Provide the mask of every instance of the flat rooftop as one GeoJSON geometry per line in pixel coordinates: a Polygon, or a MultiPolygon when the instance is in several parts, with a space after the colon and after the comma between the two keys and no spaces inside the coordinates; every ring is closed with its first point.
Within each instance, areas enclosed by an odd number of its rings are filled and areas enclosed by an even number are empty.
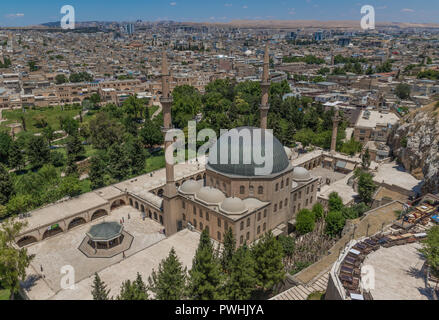
{"type": "Polygon", "coordinates": [[[425,283],[423,273],[421,270],[425,261],[417,250],[422,246],[418,243],[400,246],[396,246],[389,248],[382,248],[368,255],[364,262],[364,265],[369,265],[373,267],[375,271],[375,288],[370,290],[374,300],[429,300],[431,299],[425,287],[425,283]]]}
{"type": "Polygon", "coordinates": [[[357,121],[356,126],[357,127],[375,128],[378,125],[385,125],[390,124],[392,125],[398,122],[399,120],[398,116],[395,114],[390,112],[388,113],[383,113],[378,111],[370,110],[365,110],[363,111],[362,111],[357,121]],[[363,118],[365,112],[370,112],[370,115],[368,119],[363,118]]]}
{"type": "Polygon", "coordinates": [[[22,233],[24,233],[33,229],[45,226],[73,215],[105,205],[108,201],[93,192],[90,192],[71,199],[32,211],[30,217],[26,218],[28,224],[22,233]]]}
{"type": "Polygon", "coordinates": [[[329,195],[333,192],[337,192],[343,201],[345,205],[350,203],[351,201],[355,200],[355,198],[358,194],[352,187],[348,185],[348,180],[353,176],[353,172],[342,179],[335,182],[330,185],[322,185],[320,192],[316,195],[324,199],[329,199],[329,195]]]}
{"type": "Polygon", "coordinates": [[[389,185],[394,185],[406,190],[415,192],[419,191],[422,183],[422,181],[418,180],[409,173],[401,166],[394,162],[386,163],[378,166],[378,169],[373,179],[376,183],[380,184],[384,182],[389,185]]]}

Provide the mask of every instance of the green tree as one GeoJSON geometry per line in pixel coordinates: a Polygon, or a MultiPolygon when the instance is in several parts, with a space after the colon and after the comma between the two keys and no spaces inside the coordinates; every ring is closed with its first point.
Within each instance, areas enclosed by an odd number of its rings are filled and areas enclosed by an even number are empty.
{"type": "Polygon", "coordinates": [[[96,189],[101,188],[105,186],[105,180],[104,180],[106,169],[106,164],[102,156],[98,154],[98,155],[93,156],[90,161],[89,177],[91,181],[91,187],[93,190],[96,189]]]}
{"type": "Polygon", "coordinates": [[[56,167],[60,167],[64,166],[66,160],[64,154],[58,151],[52,151],[50,154],[50,163],[56,167]]]}
{"type": "Polygon", "coordinates": [[[321,203],[317,203],[312,207],[312,211],[316,220],[319,220],[323,218],[324,216],[324,209],[321,203]]]}
{"type": "Polygon", "coordinates": [[[285,272],[283,264],[283,252],[281,244],[276,239],[270,231],[260,239],[258,243],[253,246],[251,251],[256,264],[255,268],[258,284],[263,290],[268,291],[272,289],[276,285],[285,279],[285,272]]]}
{"type": "Polygon", "coordinates": [[[18,249],[15,245],[15,240],[25,226],[25,224],[16,221],[12,219],[8,219],[2,223],[0,230],[0,286],[10,291],[10,300],[14,300],[15,296],[18,292],[20,288],[20,282],[26,279],[26,271],[35,255],[29,255],[26,248],[18,249]]]}
{"type": "Polygon", "coordinates": [[[41,136],[33,136],[29,139],[26,151],[28,160],[33,168],[40,168],[45,164],[50,162],[50,150],[47,141],[41,136]]]}
{"type": "Polygon", "coordinates": [[[62,74],[58,74],[55,78],[56,85],[57,84],[63,84],[67,82],[68,82],[68,80],[66,76],[67,75],[62,74]]]}
{"type": "Polygon", "coordinates": [[[430,266],[432,274],[437,277],[439,277],[439,226],[433,226],[427,233],[427,238],[423,242],[423,247],[419,250],[425,257],[429,266],[430,266]]]}
{"type": "Polygon", "coordinates": [[[148,279],[149,285],[149,290],[155,294],[155,300],[181,300],[186,297],[187,283],[187,271],[179,260],[173,247],[167,258],[160,263],[157,272],[153,270],[151,275],[148,279]]]}
{"type": "Polygon", "coordinates": [[[310,210],[306,209],[302,209],[297,215],[296,220],[296,229],[299,234],[303,235],[309,233],[313,231],[315,227],[315,219],[314,215],[310,210]]]}
{"type": "Polygon", "coordinates": [[[133,138],[128,140],[125,144],[125,152],[129,160],[129,164],[131,171],[133,175],[139,175],[145,170],[146,154],[145,150],[139,138],[133,138]]]}
{"type": "Polygon", "coordinates": [[[68,158],[72,159],[73,161],[77,161],[83,158],[85,154],[85,150],[83,145],[79,137],[78,132],[67,139],[66,148],[68,158]]]}
{"type": "Polygon", "coordinates": [[[108,165],[108,169],[111,175],[114,179],[121,180],[125,178],[129,175],[129,169],[130,161],[127,156],[122,146],[116,143],[109,148],[108,154],[109,161],[108,165]]]}
{"type": "Polygon", "coordinates": [[[24,168],[25,164],[25,158],[20,146],[16,143],[14,142],[11,146],[10,148],[8,161],[11,168],[16,168],[17,170],[21,170],[24,168]]]}
{"type": "Polygon", "coordinates": [[[369,153],[369,148],[366,148],[365,152],[362,155],[362,166],[364,170],[368,170],[370,166],[371,162],[370,151],[369,153]]]}
{"type": "Polygon", "coordinates": [[[401,100],[405,100],[410,98],[411,89],[409,85],[405,83],[401,83],[396,86],[395,91],[396,96],[398,96],[401,100]]]}
{"type": "Polygon", "coordinates": [[[221,264],[223,269],[227,272],[230,270],[230,264],[234,254],[236,250],[236,241],[234,237],[233,232],[231,228],[230,228],[225,232],[224,239],[224,248],[222,252],[221,259],[221,264]]]}
{"type": "Polygon", "coordinates": [[[3,132],[0,132],[0,163],[7,164],[9,152],[9,149],[12,144],[12,140],[10,136],[7,134],[3,132]]]}
{"type": "Polygon", "coordinates": [[[345,225],[345,219],[340,211],[330,211],[326,217],[326,234],[330,235],[332,237],[337,237],[342,231],[345,225]]]}
{"type": "Polygon", "coordinates": [[[75,197],[81,194],[82,190],[80,182],[78,178],[74,176],[70,175],[63,178],[59,187],[59,191],[61,196],[66,196],[75,197]]]}
{"type": "Polygon", "coordinates": [[[329,211],[341,211],[344,205],[343,206],[343,202],[341,198],[338,194],[337,192],[334,192],[329,195],[329,211]]]}
{"type": "Polygon", "coordinates": [[[252,293],[256,288],[257,282],[257,278],[255,270],[256,265],[250,250],[245,246],[240,248],[234,253],[230,263],[230,275],[227,281],[225,290],[226,292],[227,299],[232,300],[246,300],[250,299],[252,293]]]}
{"type": "Polygon", "coordinates": [[[159,145],[163,143],[164,139],[164,138],[159,125],[155,122],[149,119],[146,119],[145,123],[141,130],[140,131],[140,136],[142,140],[145,145],[150,146],[159,145]]]}
{"type": "Polygon", "coordinates": [[[290,258],[294,255],[295,249],[295,242],[293,238],[289,236],[281,235],[277,238],[280,243],[282,247],[283,251],[285,257],[290,258]]]}
{"type": "Polygon", "coordinates": [[[217,300],[223,298],[223,275],[221,269],[221,265],[214,253],[213,246],[210,240],[207,230],[205,229],[201,235],[199,244],[193,260],[192,268],[189,272],[189,297],[194,300],[217,300]]]}
{"type": "Polygon", "coordinates": [[[60,128],[65,131],[68,135],[76,135],[78,131],[79,127],[79,125],[78,121],[68,116],[62,116],[64,117],[59,117],[60,128]]]}
{"type": "Polygon", "coordinates": [[[131,282],[130,279],[122,283],[120,295],[117,298],[117,300],[127,300],[131,301],[140,300],[148,300],[148,297],[147,288],[140,274],[138,273],[135,281],[131,282]]]}
{"type": "Polygon", "coordinates": [[[54,138],[54,132],[55,132],[53,128],[49,125],[47,125],[43,130],[43,135],[49,144],[50,147],[51,143],[51,142],[54,138]]]}
{"type": "Polygon", "coordinates": [[[0,205],[4,205],[8,203],[9,200],[14,193],[14,188],[12,180],[9,173],[7,169],[4,165],[0,164],[0,205]]]}
{"type": "Polygon", "coordinates": [[[11,198],[8,203],[7,202],[6,208],[8,215],[11,215],[24,213],[30,210],[34,207],[34,199],[31,195],[27,194],[25,195],[19,194],[12,197],[11,198]]]}
{"type": "Polygon", "coordinates": [[[373,196],[378,187],[377,186],[374,182],[371,174],[366,172],[362,172],[360,175],[358,182],[358,193],[361,200],[367,205],[371,205],[373,200],[373,196]]]}
{"type": "Polygon", "coordinates": [[[95,276],[92,287],[92,292],[93,300],[110,300],[109,295],[110,290],[108,289],[107,291],[107,285],[101,279],[97,273],[95,273],[95,276]]]}
{"type": "Polygon", "coordinates": [[[123,133],[123,128],[121,124],[114,120],[109,118],[106,112],[99,112],[94,119],[90,120],[89,124],[90,132],[90,140],[93,145],[98,149],[108,149],[112,145],[116,143],[118,144],[122,141],[123,133]]]}

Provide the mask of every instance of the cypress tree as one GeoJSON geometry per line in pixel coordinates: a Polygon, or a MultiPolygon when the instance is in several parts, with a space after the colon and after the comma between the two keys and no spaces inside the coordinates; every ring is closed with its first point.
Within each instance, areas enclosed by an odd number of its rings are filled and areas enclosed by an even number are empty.
{"type": "Polygon", "coordinates": [[[257,281],[255,270],[256,265],[249,249],[245,246],[238,249],[234,254],[230,262],[229,269],[230,267],[230,276],[227,282],[226,289],[227,298],[231,300],[246,300],[250,299],[252,292],[256,289],[257,281]]]}
{"type": "Polygon", "coordinates": [[[285,272],[282,260],[283,258],[283,250],[281,245],[271,232],[270,232],[263,236],[257,244],[252,247],[252,254],[256,264],[255,270],[258,282],[262,289],[267,291],[271,289],[285,278],[285,272]]]}
{"type": "Polygon", "coordinates": [[[120,295],[116,298],[119,300],[146,300],[148,299],[147,288],[140,274],[138,273],[136,278],[137,279],[132,282],[128,280],[122,283],[120,295]]]}
{"type": "Polygon", "coordinates": [[[102,281],[97,273],[95,273],[95,276],[94,281],[92,287],[92,292],[93,300],[110,300],[109,295],[110,290],[107,290],[107,285],[102,281]]]}
{"type": "Polygon", "coordinates": [[[33,168],[40,168],[45,164],[50,162],[50,150],[47,142],[45,138],[41,136],[32,136],[29,140],[27,146],[27,153],[28,159],[33,168]]]}
{"type": "Polygon", "coordinates": [[[17,143],[13,143],[10,148],[9,151],[9,159],[8,157],[9,164],[11,168],[15,168],[19,170],[22,170],[25,165],[25,159],[20,147],[17,143]]]}
{"type": "Polygon", "coordinates": [[[97,155],[99,156],[93,156],[90,161],[89,177],[91,181],[91,188],[93,189],[97,189],[103,187],[105,184],[104,180],[106,165],[104,161],[101,156],[97,155]]]}
{"type": "Polygon", "coordinates": [[[200,242],[194,258],[192,268],[189,273],[190,277],[189,286],[189,295],[194,300],[217,300],[222,298],[223,275],[221,271],[221,267],[220,262],[215,258],[213,247],[206,229],[201,234],[200,242]]]}
{"type": "Polygon", "coordinates": [[[155,299],[160,300],[182,300],[186,295],[187,273],[181,262],[179,261],[174,248],[172,248],[167,258],[160,263],[157,273],[154,269],[148,280],[149,284],[149,290],[155,294],[155,299]]]}
{"type": "Polygon", "coordinates": [[[110,147],[108,154],[109,159],[109,163],[108,167],[111,175],[114,179],[121,180],[125,178],[129,175],[129,160],[126,156],[126,154],[120,144],[116,143],[110,147]]]}
{"type": "Polygon", "coordinates": [[[74,161],[78,160],[82,157],[84,156],[85,152],[84,146],[82,144],[77,133],[74,134],[74,135],[69,138],[66,148],[68,157],[71,157],[74,161]]]}
{"type": "Polygon", "coordinates": [[[145,168],[145,162],[146,160],[145,155],[145,151],[140,139],[136,138],[137,139],[133,139],[126,143],[125,148],[126,153],[129,160],[132,174],[137,175],[142,173],[142,172],[145,168]]]}
{"type": "Polygon", "coordinates": [[[14,189],[12,180],[6,168],[3,164],[0,164],[0,205],[6,205],[13,194],[14,193],[14,189]]]}
{"type": "Polygon", "coordinates": [[[230,227],[226,232],[224,238],[224,247],[221,258],[221,264],[223,269],[227,272],[229,271],[229,265],[236,250],[236,242],[234,238],[232,229],[230,227]]]}

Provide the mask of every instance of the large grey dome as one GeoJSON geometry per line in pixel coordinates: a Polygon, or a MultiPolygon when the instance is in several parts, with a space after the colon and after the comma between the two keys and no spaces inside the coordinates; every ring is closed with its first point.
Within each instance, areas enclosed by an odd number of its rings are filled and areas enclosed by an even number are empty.
{"type": "Polygon", "coordinates": [[[264,164],[258,165],[254,158],[253,151],[254,145],[260,145],[261,149],[260,153],[260,157],[265,157],[265,140],[272,141],[273,145],[272,156],[272,161],[273,165],[270,175],[277,174],[287,169],[290,164],[286,153],[284,147],[277,138],[267,131],[262,130],[262,133],[255,133],[260,128],[246,127],[239,127],[234,133],[222,135],[212,147],[211,146],[207,167],[212,170],[228,175],[251,177],[261,176],[254,170],[257,168],[264,169],[264,164]],[[225,145],[228,152],[228,161],[221,163],[221,146],[225,145]],[[244,143],[242,136],[248,133],[251,138],[251,143],[244,143]],[[238,163],[232,163],[232,154],[238,157],[239,153],[239,159],[238,163]],[[253,142],[255,136],[257,137],[261,136],[260,142],[253,142]],[[232,140],[238,141],[239,137],[239,146],[234,143],[232,149],[232,140]],[[252,161],[244,161],[248,155],[252,161]]]}

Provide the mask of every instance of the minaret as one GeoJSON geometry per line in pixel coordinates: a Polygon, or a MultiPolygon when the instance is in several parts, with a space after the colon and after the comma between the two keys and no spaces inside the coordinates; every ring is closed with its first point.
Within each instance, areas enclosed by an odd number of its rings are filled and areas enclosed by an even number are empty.
{"type": "Polygon", "coordinates": [[[338,108],[335,108],[336,112],[334,117],[333,120],[333,126],[331,143],[331,147],[330,151],[331,153],[335,153],[336,151],[336,147],[338,131],[338,125],[340,121],[340,119],[339,115],[338,108]]]}
{"type": "Polygon", "coordinates": [[[269,49],[268,44],[267,42],[265,49],[263,69],[263,73],[261,85],[262,95],[260,110],[260,125],[261,129],[267,129],[267,118],[268,112],[270,107],[268,102],[269,98],[269,91],[270,87],[269,76],[269,49]]]}
{"type": "MultiPolygon", "coordinates": [[[[177,207],[177,193],[174,176],[174,164],[170,163],[166,160],[166,183],[163,195],[163,214],[165,230],[167,236],[174,234],[178,231],[178,219],[180,212],[177,207]]],[[[172,125],[171,108],[173,100],[170,94],[170,89],[169,85],[170,79],[170,75],[167,62],[166,51],[163,51],[162,62],[162,73],[161,77],[162,83],[162,96],[160,99],[163,111],[163,126],[162,131],[165,137],[165,155],[166,152],[173,142],[172,139],[167,141],[166,138],[166,134],[172,130],[172,125]]]]}

